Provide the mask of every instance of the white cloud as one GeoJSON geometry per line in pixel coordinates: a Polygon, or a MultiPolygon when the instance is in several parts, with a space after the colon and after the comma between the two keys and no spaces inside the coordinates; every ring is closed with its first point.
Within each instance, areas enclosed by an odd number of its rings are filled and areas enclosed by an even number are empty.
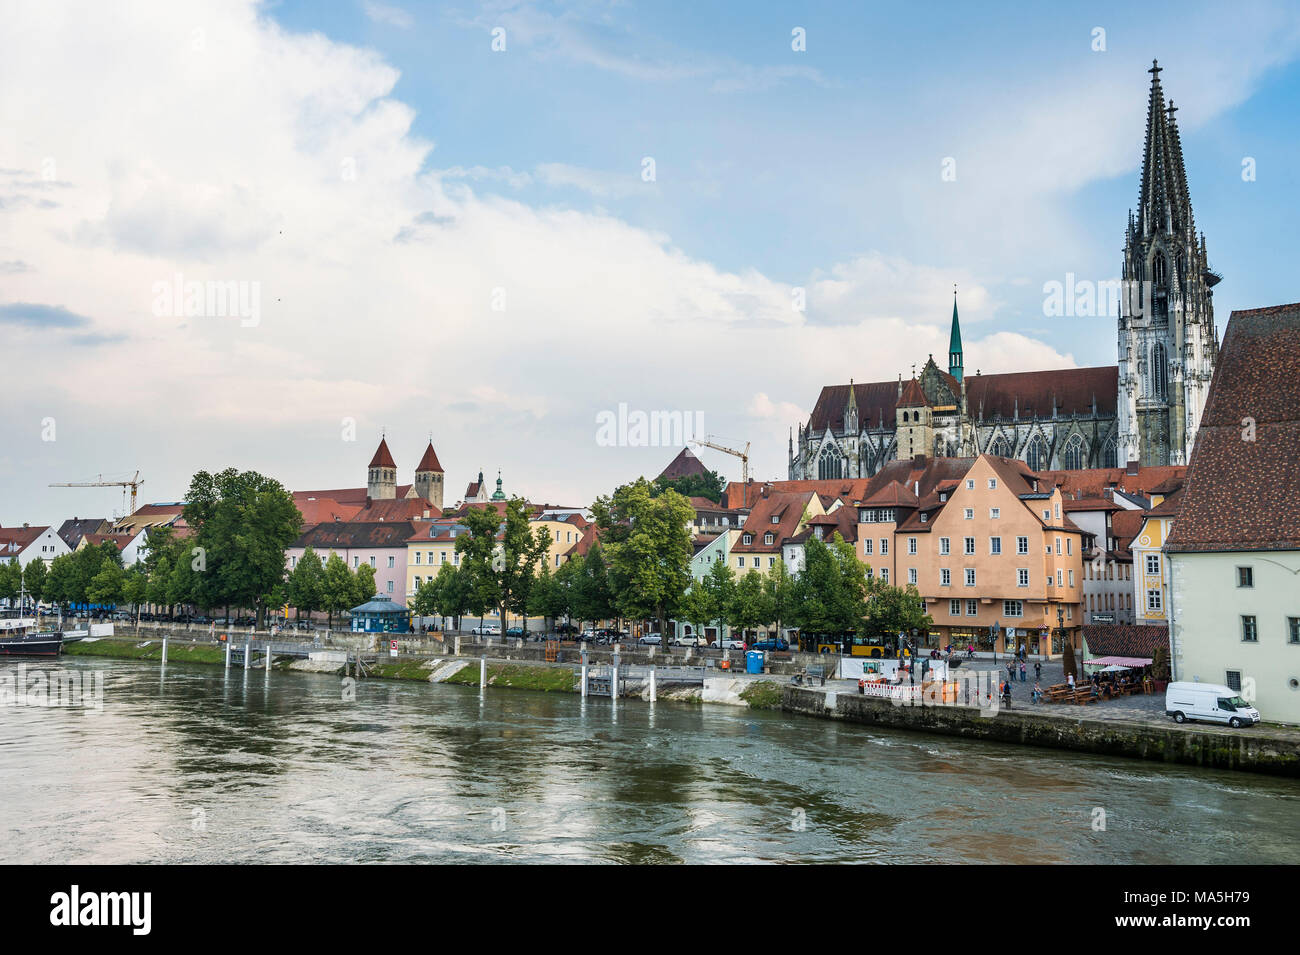
{"type": "Polygon", "coordinates": [[[414,19],[407,11],[399,7],[371,0],[364,0],[362,7],[367,17],[374,22],[396,27],[402,29],[410,29],[414,24],[414,19]]]}

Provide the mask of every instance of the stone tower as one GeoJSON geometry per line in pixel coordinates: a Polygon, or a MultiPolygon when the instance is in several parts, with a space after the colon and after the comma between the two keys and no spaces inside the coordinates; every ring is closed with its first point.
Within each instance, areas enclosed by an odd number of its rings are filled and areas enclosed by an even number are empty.
{"type": "Polygon", "coordinates": [[[396,466],[386,443],[386,439],[381,436],[381,441],[368,467],[367,496],[374,500],[396,499],[396,466]]]}
{"type": "Polygon", "coordinates": [[[1118,464],[1136,460],[1144,465],[1187,464],[1219,348],[1213,314],[1212,289],[1222,278],[1209,268],[1204,235],[1195,231],[1174,104],[1165,105],[1157,63],[1153,62],[1139,204],[1136,215],[1130,210],[1124,249],[1123,283],[1118,326],[1119,391],[1118,396],[1118,464]]]}
{"type": "Polygon", "coordinates": [[[424,499],[437,509],[443,508],[443,486],[444,472],[430,441],[415,470],[414,489],[416,496],[424,499]]]}
{"type": "Polygon", "coordinates": [[[916,455],[933,455],[935,451],[935,436],[933,410],[917,379],[913,378],[903,387],[897,402],[897,458],[905,461],[916,455]]]}

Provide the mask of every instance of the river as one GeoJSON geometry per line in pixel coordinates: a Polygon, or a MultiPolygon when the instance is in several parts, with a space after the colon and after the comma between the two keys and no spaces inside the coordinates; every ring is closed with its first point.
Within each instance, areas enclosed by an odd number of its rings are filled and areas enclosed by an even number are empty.
{"type": "MultiPolygon", "coordinates": [[[[1291,863],[1300,857],[1300,782],[894,731],[715,705],[579,699],[575,696],[371,680],[358,683],[351,701],[336,677],[95,659],[63,658],[57,666],[81,678],[103,673],[103,708],[0,706],[0,861],[7,863],[691,862],[1291,863]]],[[[52,671],[56,664],[28,663],[28,676],[52,671]]]]}

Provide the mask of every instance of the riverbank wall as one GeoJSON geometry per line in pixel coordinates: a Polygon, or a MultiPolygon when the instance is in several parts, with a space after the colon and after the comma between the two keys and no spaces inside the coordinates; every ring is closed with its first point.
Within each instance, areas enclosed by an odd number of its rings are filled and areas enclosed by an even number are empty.
{"type": "Polygon", "coordinates": [[[1207,725],[1148,724],[1135,721],[1079,718],[1016,710],[1000,710],[994,715],[981,715],[979,708],[948,705],[899,705],[849,692],[786,685],[782,689],[782,711],[867,725],[975,739],[1203,767],[1300,778],[1300,734],[1258,726],[1236,730],[1207,725]]]}

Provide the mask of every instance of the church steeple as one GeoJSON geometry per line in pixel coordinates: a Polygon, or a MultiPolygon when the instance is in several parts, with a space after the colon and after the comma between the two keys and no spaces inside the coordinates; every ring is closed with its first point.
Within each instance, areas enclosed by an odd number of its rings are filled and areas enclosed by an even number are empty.
{"type": "Polygon", "coordinates": [[[1130,212],[1125,236],[1123,280],[1118,327],[1119,390],[1116,464],[1138,461],[1146,465],[1185,464],[1190,456],[1217,354],[1217,336],[1213,318],[1212,288],[1221,278],[1209,268],[1203,237],[1198,242],[1174,104],[1166,102],[1159,77],[1162,70],[1153,59],[1137,213],[1130,212]]]}
{"type": "Polygon", "coordinates": [[[951,325],[949,351],[949,373],[960,382],[963,377],[963,353],[958,314],[956,286],[954,286],[954,299],[951,325]]]}

